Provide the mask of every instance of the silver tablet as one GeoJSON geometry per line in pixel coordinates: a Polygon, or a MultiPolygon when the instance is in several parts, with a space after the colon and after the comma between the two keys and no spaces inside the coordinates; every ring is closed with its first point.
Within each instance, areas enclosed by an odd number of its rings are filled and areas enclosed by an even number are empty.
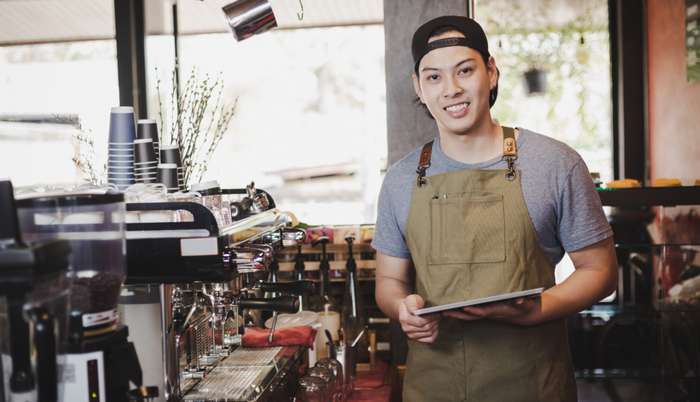
{"type": "Polygon", "coordinates": [[[466,307],[473,306],[522,298],[538,297],[543,292],[544,288],[536,288],[527,290],[509,293],[501,294],[480,298],[457,302],[435,306],[425,308],[416,310],[414,314],[418,316],[428,314],[466,307]]]}

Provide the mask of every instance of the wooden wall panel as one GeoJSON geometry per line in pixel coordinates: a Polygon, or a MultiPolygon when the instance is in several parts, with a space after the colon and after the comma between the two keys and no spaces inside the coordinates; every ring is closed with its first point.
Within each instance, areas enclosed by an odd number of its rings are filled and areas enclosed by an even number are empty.
{"type": "Polygon", "coordinates": [[[650,178],[675,177],[684,180],[685,184],[700,178],[700,82],[688,83],[686,75],[685,21],[685,0],[647,0],[648,82],[648,98],[650,178]]]}

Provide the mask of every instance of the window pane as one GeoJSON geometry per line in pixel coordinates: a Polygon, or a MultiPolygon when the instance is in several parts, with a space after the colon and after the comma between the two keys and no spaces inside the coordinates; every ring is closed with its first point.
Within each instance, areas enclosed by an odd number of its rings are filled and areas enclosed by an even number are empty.
{"type": "Polygon", "coordinates": [[[514,2],[507,0],[478,0],[476,8],[476,17],[483,25],[489,38],[489,48],[501,72],[498,99],[493,109],[493,115],[503,123],[521,126],[561,140],[576,149],[583,157],[591,171],[599,172],[604,180],[612,180],[612,126],[611,75],[607,0],[579,2],[561,0],[549,1],[514,2]],[[542,93],[528,93],[525,76],[527,70],[541,71],[546,80],[546,90],[542,93]]]}
{"type": "Polygon", "coordinates": [[[75,168],[71,159],[76,151],[73,137],[79,126],[95,140],[96,160],[105,160],[109,109],[119,104],[116,55],[116,45],[114,40],[89,41],[0,47],[0,93],[5,94],[0,99],[0,175],[11,178],[16,185],[26,185],[36,183],[62,183],[79,181],[81,176],[75,168]]]}
{"type": "Polygon", "coordinates": [[[384,33],[381,25],[356,26],[272,31],[237,43],[229,33],[185,36],[180,38],[181,81],[185,81],[195,66],[200,74],[223,75],[228,102],[238,97],[237,110],[228,132],[210,163],[206,179],[216,179],[225,187],[241,187],[253,180],[261,187],[271,191],[281,209],[293,210],[304,222],[329,224],[373,222],[382,166],[386,155],[386,130],[384,52],[384,33]]]}

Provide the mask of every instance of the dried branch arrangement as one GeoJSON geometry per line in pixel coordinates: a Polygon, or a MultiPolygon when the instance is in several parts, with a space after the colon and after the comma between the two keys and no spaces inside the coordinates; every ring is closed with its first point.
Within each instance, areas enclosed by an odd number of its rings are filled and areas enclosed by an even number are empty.
{"type": "Polygon", "coordinates": [[[171,87],[165,100],[161,94],[161,82],[159,78],[156,82],[156,91],[158,96],[160,137],[161,144],[173,144],[179,147],[181,155],[184,173],[184,181],[186,186],[200,182],[207,170],[209,161],[228,128],[234,114],[237,102],[237,97],[232,104],[225,104],[224,99],[224,83],[221,74],[213,80],[207,73],[201,78],[194,67],[187,80],[181,87],[178,96],[176,73],[172,71],[171,87]]]}
{"type": "MultiPolygon", "coordinates": [[[[165,104],[161,92],[161,79],[156,80],[156,88],[159,110],[160,144],[176,144],[180,150],[184,173],[184,181],[186,186],[199,182],[207,171],[208,163],[226,132],[234,115],[237,99],[231,105],[224,102],[224,83],[220,74],[216,79],[211,79],[208,74],[201,78],[193,68],[178,97],[175,71],[172,72],[171,85],[165,104]]],[[[73,135],[76,151],[72,159],[73,163],[82,174],[84,180],[96,186],[106,183],[107,162],[101,164],[97,162],[92,132],[81,127],[73,135]]]]}
{"type": "Polygon", "coordinates": [[[72,160],[75,166],[81,173],[84,180],[93,185],[101,185],[106,183],[106,179],[107,165],[106,160],[100,167],[96,160],[96,156],[91,131],[87,131],[83,130],[81,125],[73,135],[73,139],[76,149],[72,160]]]}

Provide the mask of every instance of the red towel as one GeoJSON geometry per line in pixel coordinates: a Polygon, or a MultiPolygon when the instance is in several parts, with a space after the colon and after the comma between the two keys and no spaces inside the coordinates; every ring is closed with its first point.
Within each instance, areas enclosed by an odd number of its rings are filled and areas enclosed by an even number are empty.
{"type": "Polygon", "coordinates": [[[316,330],[308,326],[297,326],[293,327],[279,328],[275,330],[272,343],[268,343],[269,329],[255,328],[246,328],[245,332],[242,338],[242,345],[246,347],[259,347],[282,346],[300,346],[313,347],[315,338],[316,330]]]}

